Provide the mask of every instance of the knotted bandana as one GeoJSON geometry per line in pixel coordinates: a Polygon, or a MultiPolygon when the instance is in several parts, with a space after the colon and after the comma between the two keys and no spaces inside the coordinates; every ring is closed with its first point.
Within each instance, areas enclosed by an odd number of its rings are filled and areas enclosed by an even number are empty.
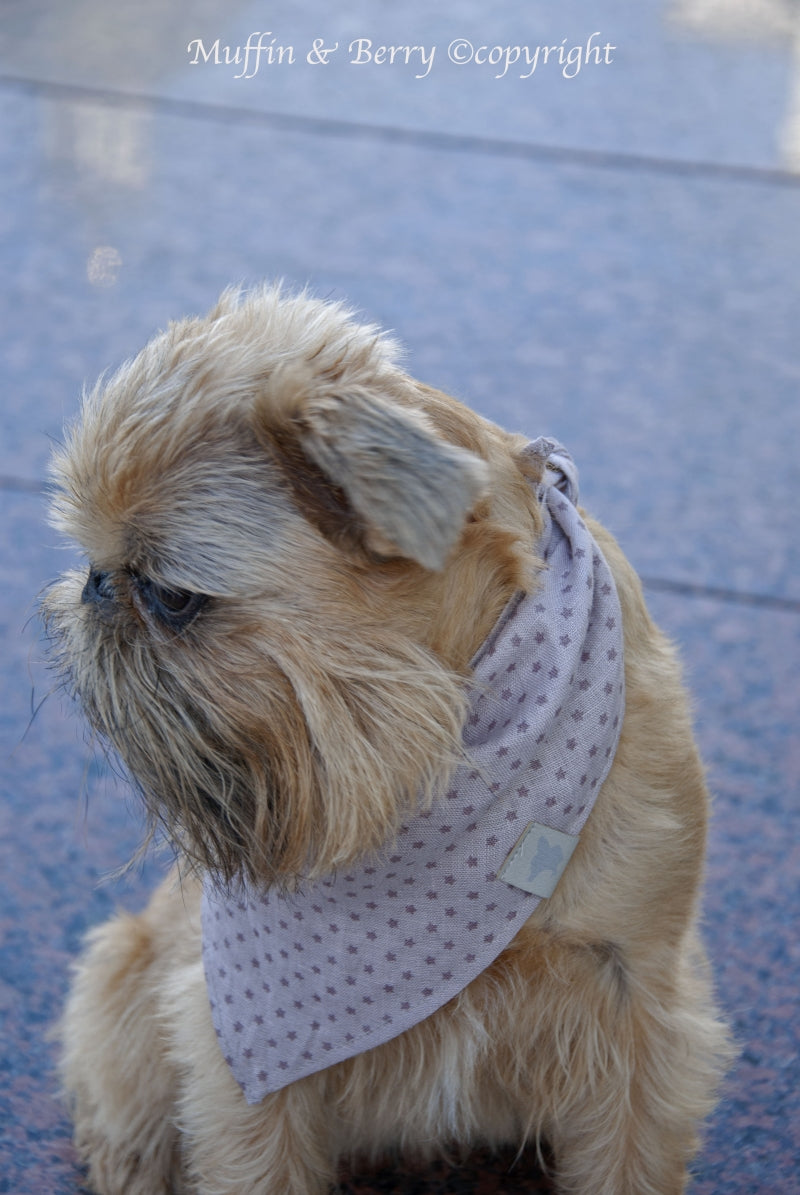
{"type": "Polygon", "coordinates": [[[222,1051],[250,1104],[300,1078],[383,1043],[424,1019],[460,992],[501,953],[560,877],[613,761],[625,705],[620,607],[610,569],[576,509],[578,479],[570,456],[551,440],[538,440],[526,450],[548,462],[538,491],[545,527],[536,551],[546,564],[535,593],[514,597],[472,662],[469,711],[463,731],[463,761],[429,810],[409,819],[383,853],[289,894],[239,885],[222,893],[212,877],[206,881],[203,898],[203,956],[213,1020],[222,1051]]]}

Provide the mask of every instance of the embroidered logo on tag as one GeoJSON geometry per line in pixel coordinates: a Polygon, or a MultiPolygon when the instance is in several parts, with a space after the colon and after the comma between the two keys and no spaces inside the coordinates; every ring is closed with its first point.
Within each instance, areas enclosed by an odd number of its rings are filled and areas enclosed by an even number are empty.
{"type": "Polygon", "coordinates": [[[552,894],[578,842],[578,838],[532,821],[528,826],[507,858],[498,875],[504,882],[536,896],[547,898],[552,894]]]}

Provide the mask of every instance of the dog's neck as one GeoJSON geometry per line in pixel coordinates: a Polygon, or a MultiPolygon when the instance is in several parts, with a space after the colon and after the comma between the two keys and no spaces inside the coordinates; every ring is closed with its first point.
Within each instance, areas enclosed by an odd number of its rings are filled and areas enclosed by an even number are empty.
{"type": "MultiPolygon", "coordinates": [[[[532,552],[542,533],[543,521],[532,480],[523,470],[509,479],[506,463],[488,500],[481,504],[465,526],[462,537],[447,566],[441,573],[426,573],[418,577],[408,603],[410,636],[432,651],[448,669],[463,675],[467,672],[469,663],[491,632],[501,614],[515,593],[531,591],[536,585],[541,563],[532,552]]],[[[391,599],[396,612],[403,604],[396,593],[391,599]]]]}

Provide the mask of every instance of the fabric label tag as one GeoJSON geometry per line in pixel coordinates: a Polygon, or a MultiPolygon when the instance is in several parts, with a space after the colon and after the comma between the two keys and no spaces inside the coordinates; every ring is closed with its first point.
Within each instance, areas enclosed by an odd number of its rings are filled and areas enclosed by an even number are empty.
{"type": "Polygon", "coordinates": [[[506,883],[534,895],[544,898],[551,896],[578,842],[578,838],[532,821],[525,830],[498,873],[498,877],[506,883]]]}

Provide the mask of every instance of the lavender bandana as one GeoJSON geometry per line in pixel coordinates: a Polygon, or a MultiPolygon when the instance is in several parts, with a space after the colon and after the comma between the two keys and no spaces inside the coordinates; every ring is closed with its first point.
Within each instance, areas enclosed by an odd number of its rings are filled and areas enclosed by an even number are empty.
{"type": "Polygon", "coordinates": [[[473,661],[470,709],[463,732],[464,760],[431,809],[409,820],[382,853],[289,895],[238,886],[223,892],[208,878],[203,895],[203,957],[214,1026],[226,1060],[250,1104],[294,1081],[385,1042],[418,1023],[459,993],[503,951],[542,899],[550,895],[563,872],[613,760],[625,705],[620,605],[608,565],[576,509],[578,479],[570,456],[552,440],[537,440],[526,451],[548,462],[538,493],[546,526],[536,550],[547,565],[536,593],[514,597],[473,661]]]}

